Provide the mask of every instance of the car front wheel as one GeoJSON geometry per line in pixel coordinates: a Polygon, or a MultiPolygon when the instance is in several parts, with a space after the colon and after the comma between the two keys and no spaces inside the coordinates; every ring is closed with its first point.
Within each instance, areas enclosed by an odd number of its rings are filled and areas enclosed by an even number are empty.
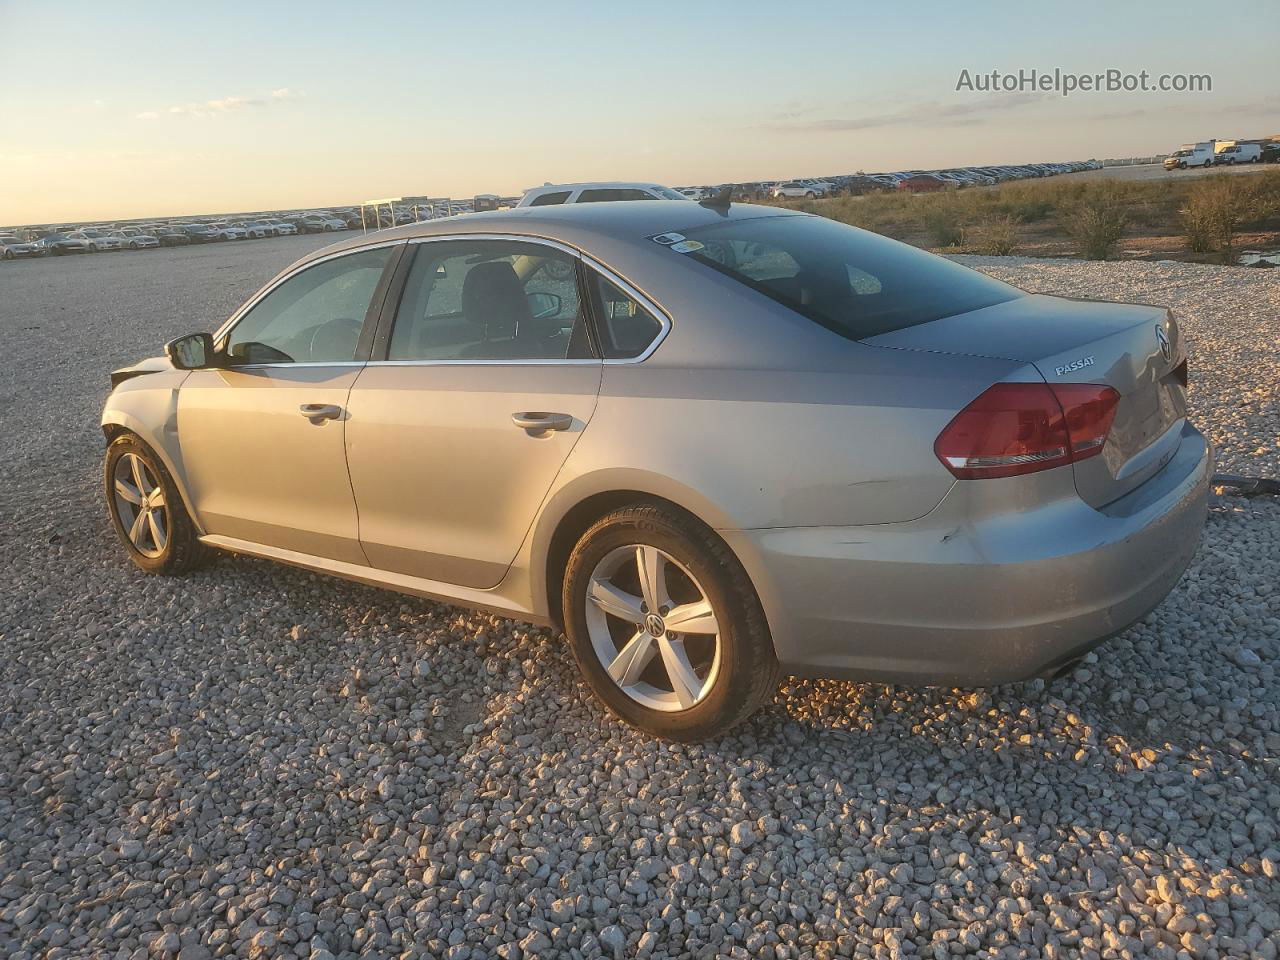
{"type": "Polygon", "coordinates": [[[155,453],[134,434],[125,433],[113,440],[107,450],[104,473],[105,491],[109,514],[116,532],[134,563],[145,572],[172,575],[192,570],[207,558],[208,549],[199,542],[196,530],[172,478],[155,453]]]}
{"type": "Polygon", "coordinates": [[[618,509],[597,521],[582,537],[570,556],[562,599],[567,636],[578,666],[596,695],[612,713],[633,726],[660,737],[681,741],[697,741],[719,736],[746,719],[776,692],[779,669],[761,605],[741,564],[721,539],[691,516],[665,506],[645,504],[618,509]]]}

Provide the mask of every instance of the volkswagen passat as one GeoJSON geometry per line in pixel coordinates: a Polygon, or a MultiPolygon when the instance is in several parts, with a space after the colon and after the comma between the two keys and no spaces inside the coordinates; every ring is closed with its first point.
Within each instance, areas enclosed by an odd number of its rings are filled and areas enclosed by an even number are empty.
{"type": "Polygon", "coordinates": [[[563,628],[584,677],[612,712],[644,730],[680,740],[714,736],[744,719],[773,694],[779,673],[937,684],[992,684],[1056,672],[1157,605],[1186,568],[1204,522],[1211,463],[1206,439],[1186,420],[1186,347],[1168,310],[1031,295],[929,253],[819,217],[750,205],[647,201],[536,207],[423,223],[357,238],[307,256],[271,281],[217,330],[171,341],[165,356],[116,372],[104,415],[106,497],[115,528],[136,565],[158,574],[186,571],[216,547],[563,628]]]}

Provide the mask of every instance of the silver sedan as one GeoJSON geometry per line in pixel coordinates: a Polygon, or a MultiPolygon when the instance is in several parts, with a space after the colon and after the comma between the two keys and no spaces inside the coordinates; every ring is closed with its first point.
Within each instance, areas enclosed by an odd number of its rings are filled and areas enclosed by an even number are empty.
{"type": "Polygon", "coordinates": [[[771,698],[780,674],[975,686],[1055,674],[1159,604],[1188,565],[1206,516],[1210,447],[1186,417],[1186,344],[1167,309],[1032,296],[939,257],[814,215],[736,204],[648,201],[534,207],[457,217],[360,236],[305,257],[268,283],[218,329],[173,340],[162,356],[116,372],[104,414],[106,503],[129,556],[147,572],[179,574],[221,550],[265,557],[354,580],[563,628],[573,655],[600,701],[629,724],[685,741],[719,735],[771,698]]]}

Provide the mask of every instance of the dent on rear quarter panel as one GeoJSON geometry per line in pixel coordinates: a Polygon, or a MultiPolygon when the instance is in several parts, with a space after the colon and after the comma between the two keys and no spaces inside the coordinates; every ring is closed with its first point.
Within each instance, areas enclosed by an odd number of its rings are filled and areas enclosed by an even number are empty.
{"type": "Polygon", "coordinates": [[[662,476],[714,503],[726,530],[799,526],[847,526],[903,522],[926,515],[940,502],[955,481],[933,454],[933,441],[958,410],[995,380],[1019,364],[981,358],[944,358],[869,348],[844,352],[841,370],[696,369],[654,365],[606,367],[596,412],[571,460],[578,474],[627,463],[662,476]]]}

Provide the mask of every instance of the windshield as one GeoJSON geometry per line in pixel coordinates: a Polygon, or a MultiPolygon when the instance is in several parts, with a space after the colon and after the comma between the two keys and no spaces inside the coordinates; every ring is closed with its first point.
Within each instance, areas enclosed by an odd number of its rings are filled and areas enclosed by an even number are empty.
{"type": "Polygon", "coordinates": [[[688,257],[724,274],[847,338],[862,339],[1011,300],[1024,294],[1016,288],[913,247],[818,216],[775,216],[731,221],[685,231],[685,242],[673,245],[673,256],[683,247],[688,257]]]}

